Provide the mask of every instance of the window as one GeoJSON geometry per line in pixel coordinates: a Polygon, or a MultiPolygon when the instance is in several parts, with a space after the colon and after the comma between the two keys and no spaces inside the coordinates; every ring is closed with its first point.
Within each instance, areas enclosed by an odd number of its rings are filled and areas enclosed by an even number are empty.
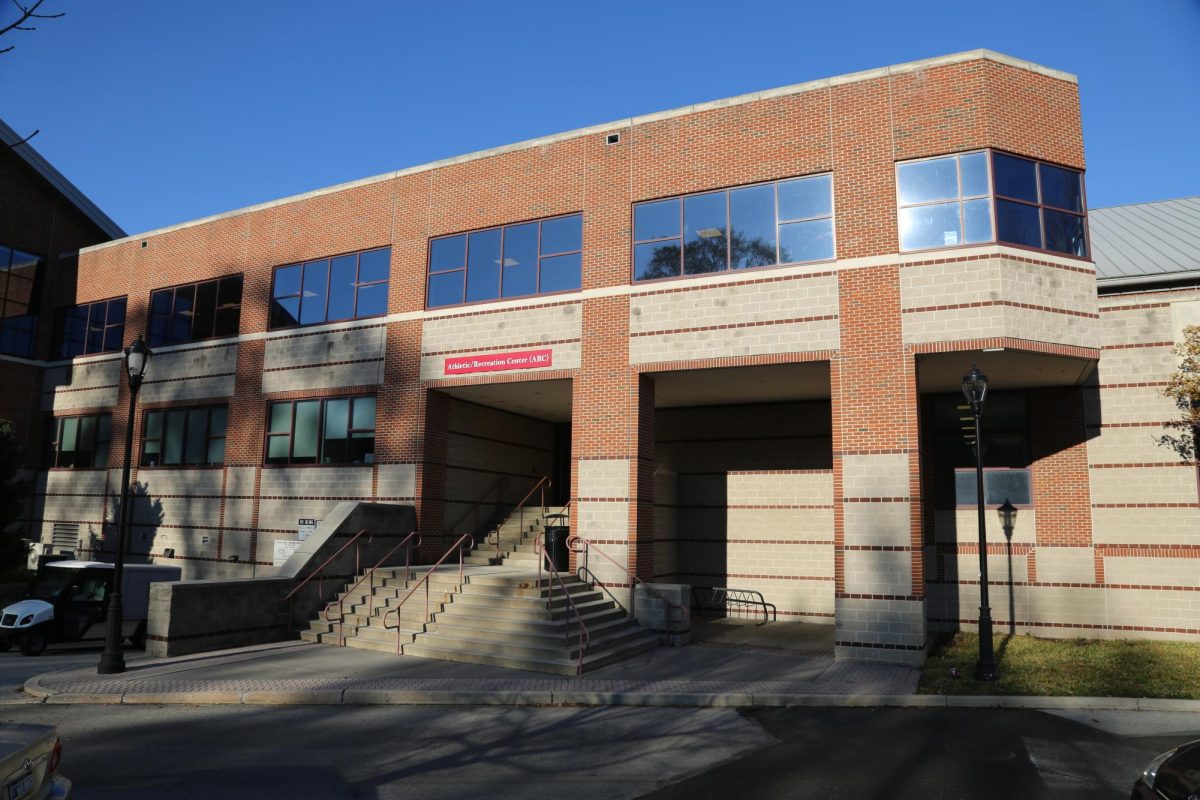
{"type": "Polygon", "coordinates": [[[148,343],[152,347],[175,344],[218,336],[237,335],[239,326],[243,276],[237,275],[215,280],[152,291],[150,299],[148,343]]]}
{"type": "MultiPolygon", "coordinates": [[[[985,504],[1000,505],[1007,499],[1016,506],[1032,504],[1027,402],[1025,392],[989,392],[984,418],[983,439],[985,504]]],[[[931,398],[934,430],[934,486],[936,507],[974,506],[977,502],[975,473],[974,418],[961,395],[940,395],[931,398]]]]}
{"type": "Polygon", "coordinates": [[[1084,257],[1088,256],[1081,172],[998,152],[982,151],[897,164],[897,192],[901,250],[908,251],[990,242],[1005,242],[1084,257]]]}
{"type": "Polygon", "coordinates": [[[269,404],[267,425],[266,464],[369,464],[374,462],[376,397],[366,396],[274,402],[269,404]]]}
{"type": "Polygon", "coordinates": [[[639,281],[765,266],[832,259],[835,251],[831,176],[827,174],[636,204],[634,208],[634,279],[639,281]]]}
{"type": "MultiPolygon", "coordinates": [[[[1029,468],[996,468],[988,467],[983,470],[984,482],[984,502],[986,506],[999,506],[1007,501],[1015,506],[1027,506],[1032,504],[1031,474],[1029,468]]],[[[955,473],[955,501],[958,506],[976,506],[978,501],[976,468],[956,468],[955,473]]]]}
{"type": "Polygon", "coordinates": [[[275,271],[273,281],[270,327],[275,328],[386,315],[390,266],[390,247],[278,267],[275,271]]]}
{"type": "Polygon", "coordinates": [[[111,435],[111,414],[63,417],[52,419],[47,462],[49,467],[82,469],[107,467],[111,435]]]}
{"type": "Polygon", "coordinates": [[[33,357],[37,317],[36,311],[40,268],[43,262],[42,257],[0,245],[0,353],[24,357],[33,357]]]}
{"type": "Polygon", "coordinates": [[[146,467],[165,466],[216,466],[224,463],[227,420],[227,406],[220,405],[146,411],[144,419],[141,465],[146,467]]]}
{"type": "Polygon", "coordinates": [[[61,358],[120,350],[123,345],[126,307],[126,298],[122,297],[59,310],[56,328],[58,337],[56,350],[61,358]]]}
{"type": "Polygon", "coordinates": [[[581,289],[582,214],[566,216],[432,239],[430,243],[427,295],[428,308],[581,289]]]}

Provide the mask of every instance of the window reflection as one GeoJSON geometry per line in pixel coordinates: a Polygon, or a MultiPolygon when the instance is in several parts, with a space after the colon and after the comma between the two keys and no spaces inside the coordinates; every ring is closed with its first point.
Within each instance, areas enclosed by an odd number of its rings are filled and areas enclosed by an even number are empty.
{"type": "MultiPolygon", "coordinates": [[[[377,316],[386,314],[390,266],[390,247],[278,267],[273,275],[270,327],[274,328],[377,316]]],[[[231,322],[227,298],[217,310],[217,323],[228,329],[231,322]]]]}

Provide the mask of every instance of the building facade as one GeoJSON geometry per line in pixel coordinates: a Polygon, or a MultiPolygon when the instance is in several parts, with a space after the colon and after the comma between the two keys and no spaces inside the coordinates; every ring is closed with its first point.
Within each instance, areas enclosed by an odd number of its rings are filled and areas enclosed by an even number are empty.
{"type": "Polygon", "coordinates": [[[58,310],[39,398],[44,453],[28,526],[40,542],[74,524],[81,554],[110,553],[125,429],[134,425],[133,551],[184,567],[187,577],[247,576],[271,571],[274,543],[345,499],[415,504],[428,557],[522,498],[542,476],[552,480],[550,502],[569,504],[570,526],[650,581],[759,589],[785,619],[833,624],[839,657],[919,662],[934,632],[973,626],[979,612],[972,427],[964,428],[959,380],[974,362],[992,378],[983,427],[992,608],[999,629],[1055,636],[1198,636],[1196,469],[1151,442],[1173,409],[1157,392],[1171,365],[1172,300],[1100,296],[1089,242],[1078,90],[1073,76],[987,51],[974,51],[640,117],[438,162],[81,249],[74,301],[58,310]],[[119,349],[143,333],[155,352],[132,421],[119,349]],[[1006,501],[1017,510],[1006,529],[994,510],[1006,501]]]}

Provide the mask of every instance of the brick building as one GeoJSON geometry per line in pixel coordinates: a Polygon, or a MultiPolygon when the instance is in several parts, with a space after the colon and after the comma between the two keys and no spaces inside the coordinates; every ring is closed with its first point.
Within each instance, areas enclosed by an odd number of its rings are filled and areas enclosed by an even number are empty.
{"type": "Polygon", "coordinates": [[[973,51],[638,117],[390,173],[82,249],[74,298],[59,309],[37,402],[48,421],[30,529],[43,543],[71,525],[84,555],[112,551],[112,511],[127,424],[135,431],[134,552],[182,566],[192,578],[269,573],[274,541],[294,537],[297,518],[320,518],[339,500],[414,503],[429,555],[549,475],[576,532],[606,547],[645,580],[760,589],[782,618],[833,624],[840,657],[920,661],[932,631],[973,625],[978,597],[973,458],[958,383],[974,361],[992,378],[984,425],[988,507],[1010,501],[1019,510],[1008,535],[988,510],[993,615],[999,628],[1053,635],[1197,637],[1196,469],[1151,441],[1174,408],[1157,393],[1170,367],[1176,304],[1195,300],[1194,289],[1098,293],[1083,193],[1084,150],[1074,76],[987,51],[973,51]],[[154,351],[137,419],[129,421],[119,348],[144,332],[154,351]]]}

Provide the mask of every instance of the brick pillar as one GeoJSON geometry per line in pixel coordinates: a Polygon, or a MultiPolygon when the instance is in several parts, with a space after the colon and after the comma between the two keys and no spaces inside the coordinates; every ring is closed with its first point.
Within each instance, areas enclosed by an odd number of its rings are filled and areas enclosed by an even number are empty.
{"type": "Polygon", "coordinates": [[[1032,389],[1027,393],[1032,467],[1033,499],[1036,517],[1036,558],[1038,579],[1043,582],[1072,583],[1103,583],[1103,559],[1092,551],[1091,503],[1083,388],[1075,386],[1032,389]]]}
{"type": "Polygon", "coordinates": [[[923,661],[926,636],[921,531],[917,396],[914,356],[903,346],[899,301],[899,268],[894,266],[846,270],[839,273],[841,344],[839,355],[831,362],[834,467],[836,627],[835,650],[838,658],[917,663],[923,661]]]}

